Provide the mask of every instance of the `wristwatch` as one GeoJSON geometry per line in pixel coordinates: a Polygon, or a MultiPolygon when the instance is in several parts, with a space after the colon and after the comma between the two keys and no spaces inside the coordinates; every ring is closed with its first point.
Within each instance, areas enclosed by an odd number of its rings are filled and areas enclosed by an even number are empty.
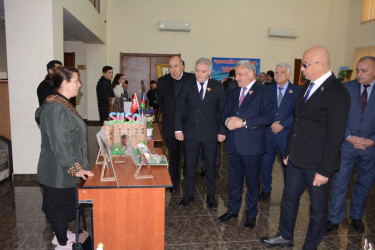
{"type": "Polygon", "coordinates": [[[247,127],[247,123],[245,119],[243,119],[242,127],[247,127]]]}

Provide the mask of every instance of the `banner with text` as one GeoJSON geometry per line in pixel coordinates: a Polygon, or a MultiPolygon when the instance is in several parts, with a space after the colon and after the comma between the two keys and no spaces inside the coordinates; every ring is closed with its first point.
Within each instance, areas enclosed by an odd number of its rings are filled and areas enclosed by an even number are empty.
{"type": "Polygon", "coordinates": [[[235,69],[237,62],[241,60],[247,60],[254,64],[256,69],[256,77],[259,75],[260,71],[260,59],[248,58],[228,58],[216,57],[212,57],[212,62],[213,66],[212,73],[212,78],[217,80],[220,81],[224,80],[228,77],[230,70],[235,69]]]}

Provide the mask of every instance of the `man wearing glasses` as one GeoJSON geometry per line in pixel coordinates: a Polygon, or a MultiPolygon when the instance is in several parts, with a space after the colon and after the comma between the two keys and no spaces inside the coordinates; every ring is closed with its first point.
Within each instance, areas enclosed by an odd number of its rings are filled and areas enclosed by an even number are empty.
{"type": "Polygon", "coordinates": [[[328,214],[329,182],[333,172],[338,170],[340,166],[340,147],[343,142],[350,105],[350,97],[344,86],[338,82],[330,69],[330,62],[328,50],[320,45],[309,49],[304,53],[302,63],[302,70],[306,78],[311,81],[309,85],[303,87],[296,101],[294,112],[294,121],[290,131],[284,161],[287,166],[285,185],[281,205],[279,232],[274,236],[260,238],[263,245],[293,247],[293,236],[300,198],[307,186],[310,197],[310,219],[303,249],[316,249],[321,241],[324,234],[328,214]]]}

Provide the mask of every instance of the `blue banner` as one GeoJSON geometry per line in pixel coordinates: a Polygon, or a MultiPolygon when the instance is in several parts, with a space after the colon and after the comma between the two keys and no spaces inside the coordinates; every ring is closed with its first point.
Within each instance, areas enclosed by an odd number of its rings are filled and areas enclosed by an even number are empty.
{"type": "Polygon", "coordinates": [[[227,78],[229,74],[230,70],[235,69],[237,62],[241,60],[247,60],[254,64],[256,69],[256,77],[259,75],[260,71],[260,59],[246,58],[228,58],[216,57],[212,57],[212,60],[213,68],[211,77],[216,80],[221,81],[227,78]]]}

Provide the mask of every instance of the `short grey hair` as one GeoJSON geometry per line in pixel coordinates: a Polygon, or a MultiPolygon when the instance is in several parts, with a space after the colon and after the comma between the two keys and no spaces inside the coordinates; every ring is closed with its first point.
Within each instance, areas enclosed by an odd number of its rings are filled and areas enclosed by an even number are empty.
{"type": "Polygon", "coordinates": [[[241,60],[237,62],[236,67],[243,65],[247,71],[251,71],[255,74],[253,75],[256,75],[256,69],[254,64],[247,60],[241,60]]]}
{"type": "Polygon", "coordinates": [[[371,60],[374,64],[375,62],[375,57],[371,56],[365,56],[361,58],[360,58],[358,62],[358,63],[362,62],[366,60],[371,60]]]}
{"type": "Polygon", "coordinates": [[[199,58],[196,62],[196,66],[198,64],[203,64],[208,65],[209,71],[212,71],[212,64],[211,60],[210,60],[207,58],[201,57],[203,58],[199,58]]]}
{"type": "Polygon", "coordinates": [[[278,67],[285,68],[283,67],[287,68],[287,72],[290,73],[291,73],[291,67],[288,63],[284,62],[281,62],[277,64],[276,69],[278,67]]]}
{"type": "Polygon", "coordinates": [[[262,72],[258,75],[261,75],[266,76],[266,73],[264,72],[262,72]]]}

